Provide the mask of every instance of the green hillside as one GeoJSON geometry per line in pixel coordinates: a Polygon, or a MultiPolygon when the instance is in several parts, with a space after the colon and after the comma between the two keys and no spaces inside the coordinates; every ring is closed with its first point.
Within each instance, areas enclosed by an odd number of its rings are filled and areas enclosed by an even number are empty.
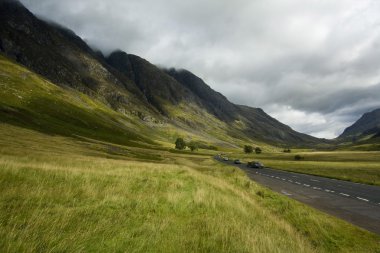
{"type": "Polygon", "coordinates": [[[131,124],[137,123],[144,129],[153,129],[152,133],[158,133],[156,137],[173,140],[173,136],[184,135],[187,140],[194,139],[215,145],[230,148],[248,142],[257,145],[263,143],[279,146],[305,146],[328,145],[329,141],[299,133],[271,117],[259,108],[235,105],[222,95],[212,89],[197,76],[188,71],[166,71],[137,56],[120,51],[116,51],[107,56],[93,50],[78,36],[73,32],[59,25],[46,22],[35,16],[21,4],[16,1],[0,1],[0,51],[7,57],[19,63],[53,83],[65,89],[73,89],[101,102],[110,109],[130,119],[131,124]]]}
{"type": "Polygon", "coordinates": [[[61,88],[20,66],[0,56],[0,112],[1,122],[4,122],[27,128],[31,128],[45,133],[69,136],[77,136],[88,137],[123,144],[135,146],[135,145],[154,144],[154,142],[144,136],[143,127],[134,121],[131,121],[107,107],[102,103],[93,99],[79,92],[69,88],[61,88]]]}
{"type": "Polygon", "coordinates": [[[193,140],[208,145],[216,145],[221,148],[226,147],[230,148],[234,145],[243,145],[244,140],[251,141],[245,137],[239,141],[227,133],[227,125],[217,121],[214,117],[201,111],[194,115],[191,104],[182,104],[175,107],[170,105],[166,106],[174,117],[181,117],[196,124],[202,121],[204,131],[199,131],[184,124],[178,123],[172,123],[150,124],[135,115],[128,115],[117,112],[97,99],[91,97],[69,87],[60,87],[0,55],[0,84],[1,88],[0,95],[0,110],[1,122],[15,125],[36,130],[50,134],[56,134],[80,138],[84,137],[131,146],[140,146],[145,148],[163,146],[162,148],[171,147],[177,137],[183,136],[188,140],[193,140]]]}

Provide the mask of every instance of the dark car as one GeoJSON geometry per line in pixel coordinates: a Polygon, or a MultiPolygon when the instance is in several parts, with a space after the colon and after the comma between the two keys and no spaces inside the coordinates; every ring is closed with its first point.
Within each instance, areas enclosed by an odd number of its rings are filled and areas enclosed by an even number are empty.
{"type": "Polygon", "coordinates": [[[255,161],[251,161],[253,162],[248,162],[247,165],[247,167],[252,168],[260,169],[264,168],[264,165],[262,163],[255,161]]]}
{"type": "Polygon", "coordinates": [[[239,159],[235,159],[237,160],[234,160],[234,164],[241,164],[242,163],[239,159]]]}

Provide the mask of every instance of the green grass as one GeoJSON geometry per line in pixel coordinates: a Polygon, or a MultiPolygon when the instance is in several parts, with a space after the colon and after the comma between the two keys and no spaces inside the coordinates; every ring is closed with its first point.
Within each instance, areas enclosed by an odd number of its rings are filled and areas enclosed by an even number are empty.
{"type": "Polygon", "coordinates": [[[252,182],[240,171],[233,167],[219,164],[209,157],[188,153],[186,154],[124,146],[103,142],[49,135],[6,124],[1,124],[0,167],[0,252],[380,252],[380,237],[307,207],[295,201],[265,189],[252,182]],[[145,153],[145,157],[138,156],[145,153]]]}
{"type": "Polygon", "coordinates": [[[51,134],[56,134],[68,136],[83,136],[131,146],[144,146],[155,145],[155,143],[148,138],[144,137],[145,133],[139,133],[139,129],[145,129],[140,125],[117,113],[106,106],[102,103],[79,92],[68,88],[64,89],[57,86],[37,75],[18,65],[11,62],[0,55],[0,113],[1,121],[51,134]]]}
{"type": "MultiPolygon", "coordinates": [[[[116,112],[101,102],[73,90],[61,88],[0,56],[0,248],[0,252],[380,252],[380,240],[378,236],[305,206],[295,201],[265,189],[249,180],[239,169],[217,163],[211,157],[217,152],[208,150],[196,152],[170,150],[173,140],[179,135],[208,144],[219,143],[223,152],[233,148],[233,137],[221,142],[226,135],[224,127],[208,128],[209,133],[198,133],[179,128],[172,125],[150,126],[116,112]]],[[[206,124],[215,125],[213,119],[206,117],[206,124]]],[[[196,121],[198,115],[191,115],[190,119],[196,121]]],[[[264,149],[276,150],[268,145],[264,149]]]]}
{"type": "Polygon", "coordinates": [[[375,185],[380,185],[380,151],[331,151],[327,152],[311,151],[305,151],[303,152],[282,153],[278,152],[267,152],[257,155],[258,154],[247,155],[240,153],[234,153],[231,155],[241,158],[246,161],[253,160],[258,160],[264,163],[266,166],[278,169],[303,173],[322,176],[356,182],[375,185]],[[294,155],[300,155],[305,159],[298,161],[294,160],[294,155]]]}

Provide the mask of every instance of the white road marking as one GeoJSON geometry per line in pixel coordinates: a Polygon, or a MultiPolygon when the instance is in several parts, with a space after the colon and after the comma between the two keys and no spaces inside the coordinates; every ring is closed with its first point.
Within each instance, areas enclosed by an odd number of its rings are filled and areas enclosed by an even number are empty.
{"type": "Polygon", "coordinates": [[[317,187],[313,187],[313,189],[317,190],[321,190],[321,188],[317,187]]]}
{"type": "Polygon", "coordinates": [[[276,177],[276,179],[281,179],[278,177],[276,177]]]}
{"type": "Polygon", "coordinates": [[[362,200],[368,202],[369,200],[364,198],[358,197],[357,198],[357,199],[362,200]]]}
{"type": "Polygon", "coordinates": [[[325,189],[326,192],[332,192],[328,189],[325,189]]]}
{"type": "Polygon", "coordinates": [[[281,194],[282,193],[285,195],[290,196],[293,195],[289,193],[284,190],[281,190],[281,194]]]}
{"type": "Polygon", "coordinates": [[[341,195],[349,197],[350,195],[343,193],[338,193],[341,195]]]}
{"type": "Polygon", "coordinates": [[[305,185],[304,186],[309,187],[311,186],[307,184],[303,184],[305,185]]]}
{"type": "Polygon", "coordinates": [[[298,182],[294,182],[299,185],[302,183],[298,182]]]}
{"type": "Polygon", "coordinates": [[[319,180],[311,179],[309,180],[315,182],[321,182],[319,180]]]}
{"type": "Polygon", "coordinates": [[[331,190],[330,191],[330,192],[335,193],[335,191],[331,190]]]}
{"type": "Polygon", "coordinates": [[[294,182],[291,180],[287,180],[292,183],[294,182]]]}
{"type": "Polygon", "coordinates": [[[284,181],[286,181],[286,179],[284,178],[281,179],[284,181]]]}

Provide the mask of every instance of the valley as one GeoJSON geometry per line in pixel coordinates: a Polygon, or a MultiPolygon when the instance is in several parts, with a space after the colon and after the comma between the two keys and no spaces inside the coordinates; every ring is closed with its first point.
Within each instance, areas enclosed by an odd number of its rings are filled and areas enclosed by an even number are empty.
{"type": "Polygon", "coordinates": [[[245,173],[246,163],[253,160],[262,162],[275,174],[303,173],[307,181],[314,176],[348,181],[372,187],[380,187],[380,160],[379,117],[378,110],[367,113],[336,139],[324,139],[298,132],[266,113],[263,109],[233,103],[222,94],[214,90],[201,78],[186,69],[157,66],[139,56],[113,49],[107,55],[89,46],[86,41],[67,28],[36,16],[18,1],[0,0],[0,252],[303,252],[380,252],[380,236],[377,231],[329,211],[335,198],[326,198],[323,209],[299,198],[294,198],[270,186],[263,175],[245,173]],[[240,159],[244,163],[238,167],[217,161],[213,158],[220,153],[232,159],[240,159]],[[176,149],[175,144],[180,138],[185,146],[176,149]],[[251,153],[244,153],[244,145],[251,145],[251,153]],[[260,153],[252,152],[259,147],[260,153]]]}
{"type": "Polygon", "coordinates": [[[377,252],[379,237],[375,235],[269,190],[249,180],[242,171],[230,166],[219,164],[211,158],[215,153],[193,153],[189,151],[178,154],[163,150],[144,149],[91,140],[79,140],[75,138],[56,136],[1,123],[0,174],[0,249],[4,252],[68,251],[124,251],[135,250],[143,252],[213,251],[224,252],[272,252],[277,251],[308,252],[345,252],[351,250],[362,252],[377,252]]]}

